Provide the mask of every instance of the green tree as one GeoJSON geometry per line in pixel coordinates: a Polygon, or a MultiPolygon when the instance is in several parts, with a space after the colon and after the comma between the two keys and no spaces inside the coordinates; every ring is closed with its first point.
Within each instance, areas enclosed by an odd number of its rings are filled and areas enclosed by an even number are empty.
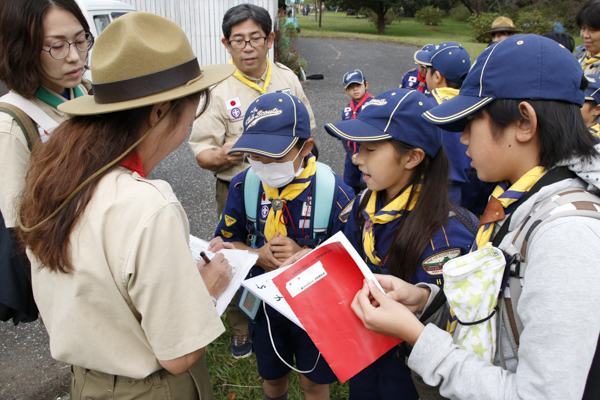
{"type": "Polygon", "coordinates": [[[403,1],[397,0],[345,0],[340,2],[343,8],[349,8],[357,10],[361,8],[367,8],[372,10],[377,16],[377,30],[379,34],[385,34],[385,16],[387,12],[393,8],[402,6],[403,1]]]}

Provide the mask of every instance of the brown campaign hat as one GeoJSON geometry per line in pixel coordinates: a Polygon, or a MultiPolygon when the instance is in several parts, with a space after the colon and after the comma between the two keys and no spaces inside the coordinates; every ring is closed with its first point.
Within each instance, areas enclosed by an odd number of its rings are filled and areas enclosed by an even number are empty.
{"type": "Polygon", "coordinates": [[[498,32],[503,32],[518,33],[522,32],[522,30],[515,28],[513,21],[509,18],[503,16],[498,18],[493,21],[491,30],[484,32],[485,35],[489,36],[493,33],[498,32]]]}
{"type": "Polygon", "coordinates": [[[93,95],[82,96],[59,105],[59,110],[72,115],[89,115],[107,113],[136,108],[181,98],[205,89],[229,77],[235,70],[235,66],[228,64],[213,65],[200,67],[185,32],[175,23],[155,14],[143,12],[132,12],[120,17],[110,24],[96,40],[91,59],[91,65],[93,73],[93,95]]]}

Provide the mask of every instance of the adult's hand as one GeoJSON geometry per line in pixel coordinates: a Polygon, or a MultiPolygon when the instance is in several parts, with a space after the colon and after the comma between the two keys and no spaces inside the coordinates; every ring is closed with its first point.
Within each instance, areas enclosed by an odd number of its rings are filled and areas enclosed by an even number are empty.
{"type": "Polygon", "coordinates": [[[295,254],[303,249],[293,240],[277,232],[269,242],[270,250],[275,258],[282,263],[295,254]]]}
{"type": "Polygon", "coordinates": [[[227,259],[221,254],[216,254],[211,261],[206,265],[201,258],[198,262],[197,267],[210,294],[216,298],[220,296],[230,283],[231,267],[227,259]]]}
{"type": "Polygon", "coordinates": [[[235,143],[235,141],[231,141],[223,144],[223,145],[219,151],[217,156],[220,161],[219,164],[222,165],[232,165],[237,164],[242,162],[244,154],[243,152],[236,152],[229,154],[227,154],[231,149],[235,143]]]}
{"type": "Polygon", "coordinates": [[[215,253],[222,249],[235,249],[233,243],[223,241],[222,237],[218,236],[214,238],[209,242],[208,251],[215,253]]]}
{"type": "Polygon", "coordinates": [[[352,310],[363,323],[365,327],[374,332],[401,339],[414,346],[424,328],[424,326],[406,306],[393,300],[375,286],[372,281],[368,283],[364,282],[362,289],[358,291],[351,305],[352,310]],[[371,296],[379,304],[377,306],[372,305],[371,296]]]}
{"type": "Polygon", "coordinates": [[[374,274],[387,296],[397,302],[401,303],[414,313],[418,312],[422,312],[431,293],[429,289],[418,287],[392,275],[388,275],[374,274]]]}

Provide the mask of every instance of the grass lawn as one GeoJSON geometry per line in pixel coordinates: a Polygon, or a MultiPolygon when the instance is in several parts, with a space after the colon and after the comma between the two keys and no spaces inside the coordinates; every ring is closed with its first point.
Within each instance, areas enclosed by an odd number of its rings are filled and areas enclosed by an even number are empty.
{"type": "MultiPolygon", "coordinates": [[[[310,16],[304,16],[297,14],[301,37],[322,36],[353,38],[368,40],[381,40],[406,44],[413,44],[421,46],[431,43],[437,44],[450,41],[460,43],[469,53],[473,62],[485,49],[487,44],[475,42],[471,35],[471,29],[466,22],[459,22],[452,18],[444,18],[442,24],[437,26],[427,26],[417,22],[412,18],[402,18],[386,27],[386,35],[378,35],[377,30],[370,21],[365,18],[357,18],[353,16],[346,16],[345,12],[326,11],[322,17],[321,29],[318,25],[318,21],[314,21],[314,14],[310,16]]],[[[584,44],[578,35],[573,35],[577,46],[584,44]]]]}

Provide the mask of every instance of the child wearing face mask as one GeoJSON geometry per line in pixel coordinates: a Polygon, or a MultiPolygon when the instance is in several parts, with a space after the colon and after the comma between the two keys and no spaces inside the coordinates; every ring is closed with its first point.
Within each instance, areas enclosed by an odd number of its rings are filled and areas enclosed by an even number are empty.
{"type": "MultiPolygon", "coordinates": [[[[344,228],[355,192],[326,166],[317,162],[313,154],[314,140],[311,136],[309,114],[304,104],[297,98],[286,93],[277,92],[262,95],[251,104],[245,114],[244,132],[230,151],[248,153],[251,167],[234,177],[222,216],[215,233],[238,248],[257,251],[260,257],[250,273],[254,276],[276,269],[287,259],[304,248],[313,248],[326,239],[344,228]],[[327,229],[316,229],[315,222],[316,207],[325,207],[329,212],[327,229]],[[246,202],[257,205],[254,219],[246,211],[246,202]],[[249,190],[254,181],[260,187],[255,191],[249,190]],[[332,183],[324,186],[318,181],[332,183]]],[[[265,399],[286,399],[291,368],[279,359],[272,346],[289,365],[296,364],[306,399],[329,399],[329,384],[337,379],[305,331],[267,305],[265,314],[261,306],[255,319],[249,325],[259,372],[264,381],[265,399]]]]}

